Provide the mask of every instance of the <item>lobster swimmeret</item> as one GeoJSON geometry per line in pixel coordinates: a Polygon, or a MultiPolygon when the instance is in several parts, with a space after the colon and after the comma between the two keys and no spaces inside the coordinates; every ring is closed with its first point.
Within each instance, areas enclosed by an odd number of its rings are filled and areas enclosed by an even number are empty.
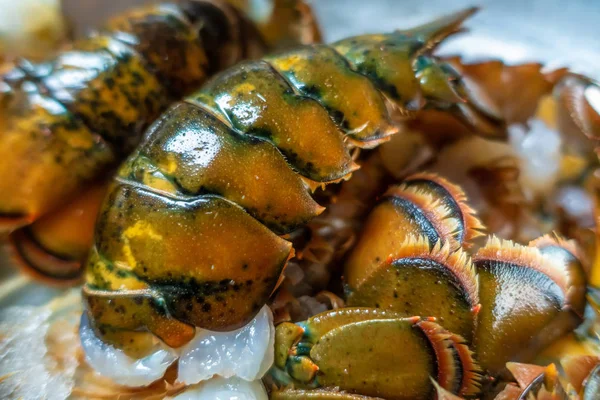
{"type": "Polygon", "coordinates": [[[299,14],[293,21],[276,21],[287,26],[273,33],[276,23],[267,21],[256,27],[231,5],[217,0],[188,0],[131,10],[112,19],[98,32],[77,42],[50,61],[38,64],[20,60],[0,77],[0,156],[3,161],[0,167],[0,231],[10,231],[29,224],[11,236],[18,257],[40,274],[50,279],[67,281],[80,275],[80,263],[91,243],[91,228],[104,189],[87,188],[102,179],[138,144],[145,129],[170,104],[199,87],[210,75],[243,59],[258,57],[279,38],[283,41],[319,39],[308,9],[295,10],[294,6],[306,6],[295,1],[274,5],[292,9],[299,14]],[[78,218],[75,214],[79,209],[90,211],[78,218]],[[35,224],[28,225],[49,213],[55,213],[35,224]],[[73,202],[73,197],[84,190],[88,191],[73,202]],[[262,33],[268,35],[269,43],[263,42],[262,33]]]}

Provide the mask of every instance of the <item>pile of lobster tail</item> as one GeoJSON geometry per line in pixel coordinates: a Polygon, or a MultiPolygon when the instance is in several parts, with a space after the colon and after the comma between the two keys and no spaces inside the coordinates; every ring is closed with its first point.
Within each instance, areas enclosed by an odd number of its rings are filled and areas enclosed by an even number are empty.
{"type": "MultiPolygon", "coordinates": [[[[420,109],[432,108],[452,113],[476,125],[480,119],[496,126],[498,136],[503,130],[502,121],[467,99],[470,94],[453,68],[430,54],[437,43],[460,28],[461,22],[474,11],[469,10],[411,30],[352,38],[329,45],[310,45],[256,61],[242,63],[212,78],[203,88],[170,108],[149,129],[140,145],[121,167],[111,185],[97,222],[95,242],[88,260],[84,293],[90,325],[102,340],[131,354],[148,353],[147,340],[131,346],[132,338],[140,332],[150,332],[172,349],[186,345],[202,330],[226,332],[242,328],[252,322],[277,287],[287,262],[294,254],[292,243],[285,238],[324,211],[312,196],[315,189],[345,180],[358,168],[351,153],[354,148],[372,148],[396,132],[397,117],[410,118],[420,109]]],[[[439,329],[420,324],[428,333],[439,329]]]]}
{"type": "Polygon", "coordinates": [[[212,0],[187,0],[142,7],[112,18],[100,29],[86,38],[77,41],[48,61],[37,63],[21,60],[5,67],[0,79],[0,157],[3,161],[0,167],[0,232],[13,232],[11,238],[17,258],[38,276],[57,283],[77,280],[81,274],[81,264],[91,244],[93,226],[101,200],[106,190],[106,181],[118,165],[139,143],[145,130],[170,104],[197,89],[214,73],[245,59],[258,57],[279,38],[286,43],[319,40],[310,9],[295,10],[294,7],[307,7],[300,0],[274,5],[274,12],[293,13],[277,23],[285,25],[274,33],[275,24],[271,19],[256,24],[227,2],[212,0]],[[269,44],[263,38],[263,33],[269,36],[269,44]]]}
{"type": "Polygon", "coordinates": [[[525,246],[491,236],[483,246],[478,238],[485,231],[459,187],[434,174],[421,173],[406,178],[401,184],[390,187],[368,215],[360,235],[348,255],[344,269],[345,298],[347,307],[318,314],[301,323],[284,322],[277,326],[275,363],[270,373],[270,379],[277,387],[275,399],[293,399],[328,392],[332,397],[352,399],[358,395],[389,399],[427,399],[452,395],[470,399],[489,391],[493,381],[507,376],[506,364],[510,361],[530,361],[545,347],[582,323],[585,304],[586,280],[581,253],[573,241],[567,241],[557,236],[544,236],[525,246]]]}
{"type": "Polygon", "coordinates": [[[549,71],[540,64],[507,65],[498,60],[469,64],[457,57],[440,58],[433,53],[440,43],[463,28],[474,7],[411,29],[353,37],[322,45],[310,9],[300,0],[250,1],[188,0],[136,10],[111,20],[104,28],[45,63],[16,62],[0,79],[0,157],[7,158],[0,172],[0,221],[9,231],[15,254],[41,275],[70,282],[85,265],[84,290],[32,311],[24,322],[10,313],[0,319],[0,336],[10,343],[0,354],[0,395],[9,388],[17,397],[39,384],[37,375],[59,377],[52,390],[82,397],[163,398],[246,398],[256,400],[458,400],[586,400],[600,397],[600,200],[597,144],[600,139],[600,84],[566,69],[549,71]]]}

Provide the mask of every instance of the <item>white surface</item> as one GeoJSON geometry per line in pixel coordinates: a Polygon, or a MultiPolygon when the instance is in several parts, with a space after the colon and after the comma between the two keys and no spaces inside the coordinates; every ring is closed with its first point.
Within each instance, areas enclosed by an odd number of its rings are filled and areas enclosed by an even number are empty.
{"type": "MultiPolygon", "coordinates": [[[[63,400],[68,397],[74,384],[73,375],[78,364],[75,349],[71,346],[64,346],[73,352],[66,351],[60,355],[60,361],[50,355],[46,343],[47,335],[49,331],[52,312],[51,307],[11,307],[0,311],[0,377],[0,399],[55,400],[63,400]]],[[[54,339],[59,343],[70,343],[74,341],[75,332],[71,325],[65,323],[60,335],[54,339]]]]}
{"type": "Polygon", "coordinates": [[[161,342],[157,343],[156,347],[145,357],[141,359],[134,359],[130,357],[123,351],[103,342],[95,333],[91,327],[86,312],[82,316],[79,331],[82,346],[87,363],[97,372],[103,376],[110,378],[118,384],[131,387],[146,386],[163,377],[167,368],[177,359],[177,354],[161,342]]]}
{"type": "Polygon", "coordinates": [[[265,388],[260,380],[251,382],[238,378],[231,378],[227,379],[219,377],[216,377],[202,384],[190,388],[175,397],[174,400],[268,400],[265,388]]]}
{"type": "Polygon", "coordinates": [[[260,379],[272,365],[274,357],[274,337],[275,333],[272,314],[269,307],[265,305],[253,320],[243,327],[237,330],[228,332],[215,332],[201,329],[197,329],[195,338],[180,350],[180,358],[178,368],[178,380],[187,384],[193,384],[210,378],[215,375],[227,378],[237,376],[248,381],[260,379]]]}

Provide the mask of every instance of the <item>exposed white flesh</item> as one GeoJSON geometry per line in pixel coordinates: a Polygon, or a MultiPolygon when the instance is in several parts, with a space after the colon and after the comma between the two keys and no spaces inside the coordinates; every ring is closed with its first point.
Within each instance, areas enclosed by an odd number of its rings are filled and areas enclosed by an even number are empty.
{"type": "Polygon", "coordinates": [[[26,306],[17,306],[4,309],[0,313],[0,399],[61,400],[69,397],[74,385],[74,373],[78,366],[77,351],[76,325],[71,317],[78,313],[56,312],[57,308],[62,308],[60,302],[69,303],[72,299],[78,306],[80,302],[78,292],[56,300],[42,307],[26,306]]]}
{"type": "Polygon", "coordinates": [[[216,332],[198,329],[193,340],[179,350],[180,354],[178,380],[187,384],[194,384],[211,378],[216,375],[227,378],[235,376],[250,381],[260,379],[272,365],[274,357],[274,334],[273,317],[269,307],[265,305],[251,322],[238,330],[227,332],[216,332]]]}
{"type": "Polygon", "coordinates": [[[103,342],[95,333],[89,322],[87,314],[83,313],[81,320],[79,331],[81,343],[87,363],[91,365],[95,371],[119,384],[131,387],[146,386],[163,377],[166,370],[177,358],[177,353],[159,341],[149,354],[141,359],[133,359],[121,350],[103,342]]]}
{"type": "Polygon", "coordinates": [[[198,400],[202,399],[221,400],[267,400],[268,398],[265,388],[260,380],[250,382],[236,377],[230,378],[216,377],[197,385],[194,385],[175,397],[176,400],[198,400]]]}

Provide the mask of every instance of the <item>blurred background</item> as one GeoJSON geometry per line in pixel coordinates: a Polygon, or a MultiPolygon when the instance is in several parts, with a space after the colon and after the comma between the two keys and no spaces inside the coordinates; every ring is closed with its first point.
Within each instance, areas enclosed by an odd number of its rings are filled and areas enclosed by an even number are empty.
{"type": "MultiPolygon", "coordinates": [[[[509,63],[539,61],[551,67],[566,66],[600,80],[600,0],[590,0],[420,0],[313,0],[312,4],[321,23],[326,41],[333,41],[348,36],[372,32],[390,31],[399,28],[408,28],[440,15],[449,13],[468,6],[478,5],[482,10],[466,24],[471,31],[451,40],[440,49],[443,54],[460,54],[470,60],[486,58],[499,58],[509,63]]],[[[147,0],[62,0],[62,8],[75,33],[80,35],[105,21],[108,16],[133,5],[151,2],[147,0]]],[[[24,284],[24,278],[8,279],[12,274],[7,255],[0,250],[0,307],[13,303],[40,304],[58,290],[31,284],[24,284]]],[[[12,8],[17,4],[25,5],[30,2],[46,2],[51,9],[60,0],[0,0],[0,36],[27,24],[34,16],[27,14],[11,13],[12,8]]],[[[56,18],[50,12],[47,18],[56,18]]]]}
{"type": "MultiPolygon", "coordinates": [[[[571,67],[600,79],[600,1],[596,0],[397,0],[312,0],[312,4],[322,25],[326,41],[333,41],[347,36],[371,32],[383,32],[418,24],[436,16],[474,5],[482,7],[480,11],[467,25],[472,31],[450,42],[442,51],[452,53],[458,53],[471,57],[499,57],[509,62],[538,61],[571,67]]],[[[76,32],[80,33],[107,18],[110,14],[134,4],[148,3],[148,0],[63,0],[63,7],[69,18],[75,22],[76,32]]]]}

